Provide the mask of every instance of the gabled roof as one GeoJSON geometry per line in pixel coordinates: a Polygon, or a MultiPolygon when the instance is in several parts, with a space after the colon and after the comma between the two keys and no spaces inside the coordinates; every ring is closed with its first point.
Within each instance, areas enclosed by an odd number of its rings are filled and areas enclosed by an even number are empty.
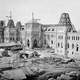
{"type": "Polygon", "coordinates": [[[7,24],[8,27],[13,28],[15,27],[14,22],[12,19],[10,19],[7,24]]]}

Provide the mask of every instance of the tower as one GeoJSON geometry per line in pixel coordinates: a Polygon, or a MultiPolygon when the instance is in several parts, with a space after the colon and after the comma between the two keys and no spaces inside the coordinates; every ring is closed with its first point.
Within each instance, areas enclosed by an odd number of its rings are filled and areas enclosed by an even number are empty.
{"type": "Polygon", "coordinates": [[[13,19],[12,18],[12,12],[10,10],[10,16],[5,16],[8,18],[8,22],[4,32],[5,36],[5,42],[16,42],[16,30],[13,19]]]}
{"type": "Polygon", "coordinates": [[[25,34],[26,39],[25,37],[26,48],[36,48],[40,47],[41,42],[40,44],[41,41],[42,43],[41,38],[42,34],[41,36],[42,31],[41,33],[42,27],[42,26],[39,22],[38,24],[38,20],[41,20],[39,19],[35,19],[34,17],[34,13],[32,13],[32,20],[30,22],[26,23],[25,28],[26,26],[26,33],[25,31],[26,35],[25,34]]]}

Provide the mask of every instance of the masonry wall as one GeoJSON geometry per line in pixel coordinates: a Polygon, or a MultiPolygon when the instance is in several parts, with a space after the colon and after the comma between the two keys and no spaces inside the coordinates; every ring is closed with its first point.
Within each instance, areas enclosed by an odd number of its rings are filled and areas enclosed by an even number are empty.
{"type": "Polygon", "coordinates": [[[25,26],[25,45],[26,49],[28,49],[32,47],[31,36],[32,28],[32,24],[28,23],[26,24],[25,24],[24,28],[25,26]]]}
{"type": "Polygon", "coordinates": [[[7,26],[4,31],[4,42],[9,42],[9,28],[7,26]]]}
{"type": "Polygon", "coordinates": [[[67,43],[67,53],[68,57],[79,59],[80,59],[80,33],[78,32],[70,32],[69,34],[68,32],[67,43]]]}
{"type": "Polygon", "coordinates": [[[64,56],[66,51],[65,47],[66,41],[65,39],[66,35],[66,26],[62,26],[56,25],[57,26],[53,25],[54,26],[50,25],[52,26],[49,25],[46,30],[45,32],[46,40],[46,44],[47,46],[45,47],[49,47],[48,46],[53,49],[54,49],[56,54],[63,55],[64,56]]]}
{"type": "Polygon", "coordinates": [[[56,31],[56,27],[54,26],[48,26],[47,29],[46,28],[44,35],[45,33],[46,45],[45,43],[46,47],[49,47],[55,49],[56,47],[56,35],[57,37],[56,31]]]}
{"type": "Polygon", "coordinates": [[[55,37],[57,37],[56,44],[57,45],[56,48],[56,52],[57,54],[65,56],[66,50],[66,45],[65,47],[66,43],[66,26],[57,26],[56,28],[57,32],[57,36],[55,37]]]}

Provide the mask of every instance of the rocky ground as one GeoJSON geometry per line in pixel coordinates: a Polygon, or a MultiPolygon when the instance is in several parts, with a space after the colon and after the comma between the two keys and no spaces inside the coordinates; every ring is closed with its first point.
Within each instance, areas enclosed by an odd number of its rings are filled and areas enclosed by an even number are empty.
{"type": "Polygon", "coordinates": [[[62,57],[58,55],[59,56],[55,55],[52,55],[54,56],[48,56],[40,57],[30,58],[26,60],[22,60],[21,62],[14,63],[16,64],[13,64],[17,66],[13,68],[0,69],[0,78],[1,76],[0,80],[80,80],[80,61],[79,61],[72,59],[67,59],[62,57]]]}
{"type": "Polygon", "coordinates": [[[32,62],[27,65],[27,64],[24,65],[27,66],[27,68],[25,67],[25,69],[23,69],[28,71],[24,74],[26,74],[33,77],[34,78],[29,80],[34,80],[32,79],[37,80],[79,80],[80,78],[80,70],[79,72],[80,68],[79,65],[75,62],[66,62],[64,61],[60,58],[47,57],[46,59],[46,57],[42,59],[37,59],[30,61],[32,62]]]}

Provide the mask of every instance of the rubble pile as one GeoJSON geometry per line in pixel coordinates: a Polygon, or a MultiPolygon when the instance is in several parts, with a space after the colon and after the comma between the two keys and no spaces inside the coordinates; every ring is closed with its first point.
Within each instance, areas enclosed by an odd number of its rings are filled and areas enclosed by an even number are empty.
{"type": "Polygon", "coordinates": [[[32,80],[80,80],[80,72],[78,68],[79,68],[78,63],[77,65],[75,61],[71,59],[67,60],[64,60],[60,58],[56,58],[52,57],[53,58],[49,57],[43,57],[45,58],[40,58],[32,60],[31,63],[27,64],[25,68],[26,71],[27,69],[26,73],[27,71],[26,75],[30,77],[30,76],[33,77],[34,75],[35,79],[29,79],[32,80]]]}
{"type": "MultiPolygon", "coordinates": [[[[41,58],[39,57],[35,58],[33,54],[33,53],[29,56],[31,56],[33,57],[26,60],[28,61],[24,62],[24,66],[23,67],[15,68],[10,70],[2,71],[2,73],[0,75],[1,76],[0,80],[12,80],[12,79],[15,80],[80,80],[80,67],[78,63],[73,59],[66,59],[59,57],[47,57],[41,58]],[[5,79],[4,78],[5,76],[5,79]]],[[[38,56],[36,52],[34,53],[37,57],[38,56]]]]}

